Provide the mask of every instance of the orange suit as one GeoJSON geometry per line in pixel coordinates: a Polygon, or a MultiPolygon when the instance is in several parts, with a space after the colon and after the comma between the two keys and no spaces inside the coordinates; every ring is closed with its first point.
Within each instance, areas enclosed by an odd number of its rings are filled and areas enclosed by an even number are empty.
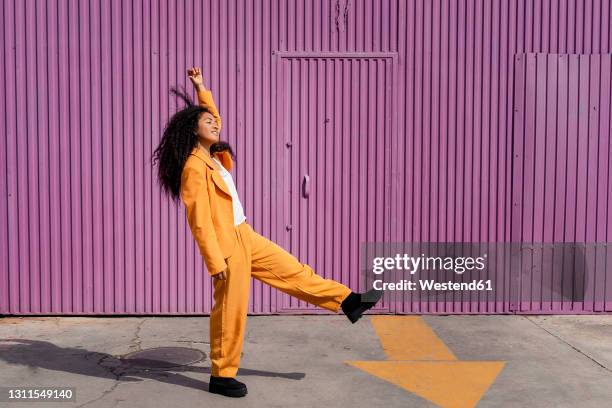
{"type": "MultiPolygon", "coordinates": [[[[226,280],[214,279],[214,304],[210,317],[211,375],[223,377],[235,377],[239,366],[245,329],[251,276],[290,295],[312,304],[337,313],[343,300],[352,292],[348,287],[334,280],[321,278],[309,265],[301,263],[298,259],[278,245],[256,232],[246,221],[234,226],[232,199],[229,190],[211,159],[207,154],[196,147],[188,157],[181,174],[181,197],[186,209],[187,220],[210,275],[214,275],[226,269],[226,280]]],[[[198,102],[209,109],[221,128],[221,121],[210,90],[198,91],[198,102]]],[[[217,157],[228,171],[234,166],[231,157],[228,152],[220,152],[217,157]]]]}

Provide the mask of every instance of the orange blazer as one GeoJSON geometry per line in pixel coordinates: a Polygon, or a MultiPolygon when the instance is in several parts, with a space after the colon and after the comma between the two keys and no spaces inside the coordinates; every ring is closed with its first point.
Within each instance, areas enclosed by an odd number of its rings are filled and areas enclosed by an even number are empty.
{"type": "MultiPolygon", "coordinates": [[[[186,209],[186,218],[207,267],[209,275],[214,275],[224,270],[227,266],[226,260],[233,252],[237,241],[234,225],[232,199],[230,191],[218,171],[214,162],[196,146],[187,158],[181,176],[181,197],[186,209]]],[[[209,108],[221,129],[221,119],[219,115],[210,90],[201,89],[198,93],[198,103],[202,106],[209,108]]],[[[229,172],[233,165],[232,157],[228,152],[218,152],[215,156],[229,172]]]]}

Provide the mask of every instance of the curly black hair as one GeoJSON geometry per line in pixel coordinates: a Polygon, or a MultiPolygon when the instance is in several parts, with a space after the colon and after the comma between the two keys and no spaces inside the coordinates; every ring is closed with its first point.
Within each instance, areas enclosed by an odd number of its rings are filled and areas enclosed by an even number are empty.
{"type": "MultiPolygon", "coordinates": [[[[184,101],[187,106],[175,113],[169,120],[164,128],[163,135],[158,146],[153,153],[153,165],[158,164],[157,179],[162,191],[168,194],[173,200],[178,202],[180,198],[181,176],[184,165],[189,155],[198,143],[197,129],[200,115],[205,112],[213,113],[207,108],[194,103],[182,87],[181,91],[173,86],[169,91],[184,101]]],[[[209,150],[211,154],[222,151],[228,151],[235,160],[235,155],[230,145],[226,142],[221,142],[212,143],[209,150]]]]}

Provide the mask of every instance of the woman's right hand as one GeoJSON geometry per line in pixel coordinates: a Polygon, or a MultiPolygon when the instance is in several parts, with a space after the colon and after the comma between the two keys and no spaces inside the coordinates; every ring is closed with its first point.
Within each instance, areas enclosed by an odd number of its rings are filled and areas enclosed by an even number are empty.
{"type": "Polygon", "coordinates": [[[203,82],[203,78],[199,67],[193,67],[187,70],[189,79],[190,79],[196,89],[198,89],[204,86],[203,82]]]}
{"type": "Polygon", "coordinates": [[[219,279],[224,280],[226,279],[226,275],[227,267],[226,269],[212,276],[215,279],[219,279]]]}

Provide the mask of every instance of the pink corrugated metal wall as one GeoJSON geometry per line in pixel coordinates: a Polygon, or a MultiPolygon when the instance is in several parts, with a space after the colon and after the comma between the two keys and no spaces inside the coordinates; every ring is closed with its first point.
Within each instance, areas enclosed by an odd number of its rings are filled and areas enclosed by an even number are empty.
{"type": "MultiPolygon", "coordinates": [[[[149,160],[166,120],[179,106],[167,91],[174,84],[189,86],[185,73],[187,66],[202,65],[207,86],[213,90],[224,121],[223,136],[237,147],[238,161],[234,174],[249,220],[256,230],[281,244],[325,275],[335,277],[358,289],[355,247],[364,236],[412,241],[511,241],[517,212],[513,208],[513,120],[515,56],[522,53],[599,55],[610,53],[612,33],[609,1],[327,1],[232,1],[92,0],[23,1],[3,0],[0,9],[0,78],[3,94],[0,100],[0,154],[6,166],[0,181],[0,313],[29,314],[177,314],[208,313],[212,303],[210,282],[185,222],[184,211],[160,195],[149,160]],[[369,143],[387,142],[375,165],[357,168],[355,159],[369,143]],[[330,167],[305,167],[314,154],[330,167]],[[384,196],[381,207],[371,206],[369,192],[384,196]],[[308,113],[317,113],[313,122],[303,119],[308,113]],[[326,128],[325,137],[311,130],[326,128]],[[384,188],[369,185],[383,179],[384,188]],[[327,59],[312,56],[325,52],[327,59]]],[[[487,303],[406,303],[391,313],[495,313],[522,312],[506,298],[487,303]]],[[[250,305],[252,313],[311,312],[310,308],[254,281],[250,305]]],[[[610,242],[610,211],[578,212],[589,232],[596,224],[605,225],[595,238],[610,242]]],[[[610,170],[600,163],[611,154],[599,148],[598,174],[597,202],[609,203],[610,170]]],[[[572,311],[532,305],[525,312],[603,311],[579,304],[572,311]]],[[[609,127],[597,133],[609,136],[609,127]]]]}
{"type": "MultiPolygon", "coordinates": [[[[396,98],[398,94],[393,86],[398,77],[397,53],[276,52],[280,84],[278,101],[284,109],[280,114],[280,142],[285,142],[282,171],[279,176],[283,181],[284,213],[280,216],[286,220],[286,234],[282,244],[300,259],[307,260],[312,267],[325,277],[348,283],[355,290],[363,291],[358,278],[359,262],[359,246],[360,242],[387,241],[392,239],[391,195],[392,185],[392,146],[396,144],[394,130],[393,113],[397,107],[396,98]]],[[[281,295],[280,311],[306,310],[310,312],[320,312],[318,308],[286,295],[281,295]]],[[[383,302],[378,311],[390,310],[383,302]]]]}
{"type": "Polygon", "coordinates": [[[579,248],[580,261],[568,265],[568,253],[535,243],[532,253],[512,276],[521,292],[517,302],[511,302],[511,309],[526,312],[612,311],[612,247],[605,244],[612,235],[612,201],[608,197],[612,193],[610,127],[612,86],[610,79],[612,71],[611,54],[593,54],[589,55],[528,53],[515,55],[513,166],[512,180],[513,198],[511,235],[512,241],[534,243],[575,242],[588,243],[579,248]],[[569,302],[561,300],[571,298],[573,294],[579,294],[579,301],[569,302]],[[587,272],[574,274],[567,272],[583,270],[587,272]]]}

